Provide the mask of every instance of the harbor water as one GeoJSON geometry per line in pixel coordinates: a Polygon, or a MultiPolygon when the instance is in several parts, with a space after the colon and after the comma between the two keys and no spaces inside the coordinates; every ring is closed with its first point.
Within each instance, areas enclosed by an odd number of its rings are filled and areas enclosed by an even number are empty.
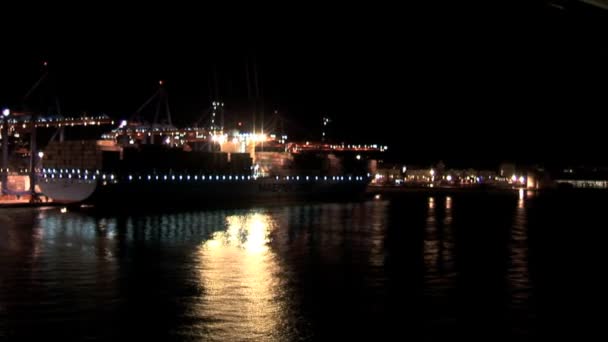
{"type": "Polygon", "coordinates": [[[365,201],[328,203],[295,203],[257,207],[111,214],[88,209],[73,211],[55,207],[0,209],[0,340],[46,339],[99,340],[133,339],[138,340],[240,341],[305,341],[335,339],[406,340],[532,340],[554,336],[581,336],[601,318],[586,308],[603,293],[592,278],[600,269],[608,195],[601,193],[436,193],[414,192],[365,201]]]}

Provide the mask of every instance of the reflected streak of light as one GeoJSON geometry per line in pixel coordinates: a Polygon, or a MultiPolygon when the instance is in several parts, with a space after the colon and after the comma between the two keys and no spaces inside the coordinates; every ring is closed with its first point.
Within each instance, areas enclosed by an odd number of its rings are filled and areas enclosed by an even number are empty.
{"type": "Polygon", "coordinates": [[[249,254],[259,254],[267,251],[268,247],[270,230],[273,224],[269,216],[258,214],[254,214],[250,216],[230,216],[226,218],[226,231],[215,232],[210,240],[204,243],[203,248],[214,250],[223,247],[235,247],[243,250],[249,254]]]}
{"type": "Polygon", "coordinates": [[[213,234],[211,239],[203,243],[199,251],[200,265],[198,271],[204,293],[195,309],[194,315],[200,317],[207,316],[211,319],[218,320],[218,325],[206,325],[206,331],[214,338],[221,340],[234,340],[244,336],[253,336],[259,338],[267,338],[278,333],[281,325],[285,323],[285,305],[281,299],[280,279],[277,274],[281,268],[269,246],[270,236],[275,224],[270,215],[255,213],[250,214],[228,216],[225,220],[226,229],[213,234]]]}
{"type": "Polygon", "coordinates": [[[437,265],[439,257],[438,253],[439,251],[439,242],[437,238],[437,223],[435,215],[435,202],[433,197],[429,197],[428,202],[428,213],[426,223],[424,243],[423,257],[428,278],[430,274],[432,278],[437,272],[437,265]]]}
{"type": "Polygon", "coordinates": [[[456,273],[454,262],[454,244],[452,230],[452,200],[451,196],[446,196],[445,201],[444,215],[441,221],[441,210],[438,211],[435,206],[435,199],[429,196],[429,204],[426,222],[423,250],[423,257],[425,269],[424,273],[425,291],[425,295],[435,298],[447,295],[450,288],[452,288],[456,273]]]}
{"type": "MultiPolygon", "coordinates": [[[[533,287],[529,276],[528,257],[527,213],[522,203],[516,211],[511,231],[511,235],[509,244],[510,256],[510,262],[507,272],[507,278],[510,295],[510,308],[514,317],[519,317],[521,311],[529,308],[530,304],[530,298],[533,287]]],[[[517,320],[516,324],[525,328],[525,322],[517,320]]],[[[518,201],[523,203],[523,198],[518,201]]]]}

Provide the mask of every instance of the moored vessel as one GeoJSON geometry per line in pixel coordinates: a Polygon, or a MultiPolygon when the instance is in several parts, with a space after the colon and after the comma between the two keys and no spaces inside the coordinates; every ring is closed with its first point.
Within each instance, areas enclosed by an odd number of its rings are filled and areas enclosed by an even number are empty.
{"type": "Polygon", "coordinates": [[[157,204],[182,202],[190,204],[219,201],[266,200],[290,198],[307,199],[351,198],[363,194],[370,180],[366,159],[360,159],[367,147],[357,149],[321,144],[315,148],[309,143],[301,145],[272,137],[252,134],[217,134],[207,133],[203,139],[200,132],[182,129],[178,132],[156,131],[158,144],[151,143],[153,135],[136,129],[130,133],[123,131],[116,133],[113,140],[96,140],[53,142],[47,146],[43,165],[38,182],[43,193],[57,202],[70,203],[93,203],[99,205],[116,205],[120,203],[143,204],[157,204]]]}

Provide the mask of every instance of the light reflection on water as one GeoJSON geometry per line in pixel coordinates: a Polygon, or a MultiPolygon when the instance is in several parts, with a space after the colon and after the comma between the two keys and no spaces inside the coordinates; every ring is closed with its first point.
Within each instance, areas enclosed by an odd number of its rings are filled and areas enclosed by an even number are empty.
{"type": "Polygon", "coordinates": [[[204,294],[194,306],[192,314],[201,317],[208,317],[212,324],[205,323],[201,330],[216,339],[225,341],[236,340],[245,336],[254,340],[276,339],[281,333],[281,329],[286,319],[284,315],[287,311],[281,299],[281,281],[278,276],[281,272],[281,266],[269,246],[271,233],[276,225],[271,215],[258,213],[250,213],[241,215],[230,215],[225,218],[226,229],[213,233],[212,238],[202,243],[197,254],[197,269],[204,294]]]}
{"type": "MultiPolygon", "coordinates": [[[[529,303],[532,289],[532,285],[530,280],[528,250],[528,228],[526,202],[526,196],[524,196],[523,189],[520,189],[518,202],[511,228],[509,241],[507,246],[509,253],[509,260],[506,274],[508,291],[510,297],[508,301],[511,318],[513,321],[513,332],[518,335],[526,335],[529,329],[530,322],[534,315],[534,311],[529,309],[533,306],[529,303]]],[[[532,197],[532,194],[528,193],[528,197],[532,197]]]]}
{"type": "Polygon", "coordinates": [[[460,314],[473,300],[486,301],[467,287],[490,284],[484,272],[499,272],[500,286],[488,291],[508,303],[497,309],[502,315],[507,309],[513,329],[525,334],[528,330],[532,291],[528,254],[528,194],[521,193],[482,207],[493,198],[481,201],[455,195],[418,196],[398,201],[386,199],[359,203],[307,204],[245,210],[225,210],[143,214],[130,216],[99,216],[76,212],[60,213],[58,209],[12,211],[0,220],[0,340],[10,331],[19,333],[15,336],[36,337],[49,335],[74,336],[83,339],[119,339],[124,332],[139,338],[189,340],[304,340],[380,331],[386,327],[399,331],[406,329],[400,315],[405,312],[429,320],[427,327],[450,334],[455,325],[462,324],[460,314]],[[422,308],[413,306],[417,299],[424,303],[422,308]],[[495,256],[487,251],[509,251],[495,256]]]}
{"type": "Polygon", "coordinates": [[[454,254],[454,239],[452,229],[452,207],[453,201],[451,196],[440,197],[442,198],[429,197],[425,231],[423,245],[424,265],[425,295],[432,300],[435,304],[432,309],[436,311],[449,310],[446,306],[442,299],[448,296],[453,288],[456,276],[454,254]],[[437,205],[442,205],[438,209],[437,205]]]}

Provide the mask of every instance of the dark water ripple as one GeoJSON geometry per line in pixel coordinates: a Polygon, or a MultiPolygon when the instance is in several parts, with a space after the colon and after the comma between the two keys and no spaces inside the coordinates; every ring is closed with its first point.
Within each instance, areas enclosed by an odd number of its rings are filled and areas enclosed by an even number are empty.
{"type": "Polygon", "coordinates": [[[277,341],[373,338],[384,341],[398,335],[403,339],[441,340],[459,338],[499,340],[533,340],[556,332],[540,322],[542,317],[575,323],[573,294],[561,292],[554,279],[566,279],[571,290],[586,288],[584,274],[569,268],[576,258],[563,259],[564,252],[577,256],[580,239],[565,233],[568,228],[604,224],[603,202],[584,196],[505,194],[404,195],[385,200],[351,203],[299,204],[238,210],[209,210],[115,216],[92,212],[70,212],[63,214],[57,209],[4,209],[0,216],[0,339],[57,338],[104,340],[123,338],[206,341],[277,341]],[[548,239],[562,243],[570,239],[572,244],[556,248],[548,239]]]}

